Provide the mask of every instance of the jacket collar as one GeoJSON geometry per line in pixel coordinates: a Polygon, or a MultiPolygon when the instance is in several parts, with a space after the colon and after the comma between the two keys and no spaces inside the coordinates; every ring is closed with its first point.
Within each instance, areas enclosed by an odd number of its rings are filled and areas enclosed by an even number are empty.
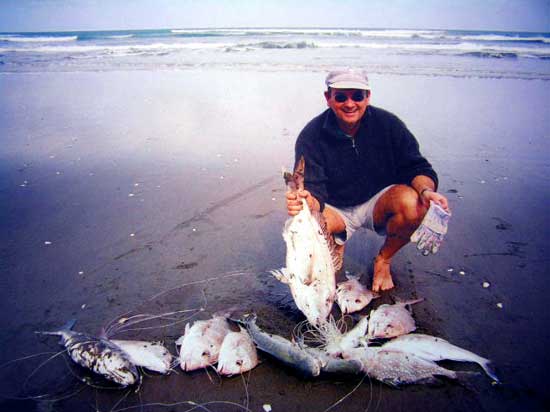
{"type": "MultiPolygon", "coordinates": [[[[325,114],[322,128],[327,132],[332,135],[338,138],[344,138],[349,139],[349,136],[342,131],[338,125],[336,117],[333,111],[330,108],[325,111],[325,114]]],[[[368,106],[361,120],[361,126],[366,122],[368,118],[372,116],[371,106],[368,106]]]]}

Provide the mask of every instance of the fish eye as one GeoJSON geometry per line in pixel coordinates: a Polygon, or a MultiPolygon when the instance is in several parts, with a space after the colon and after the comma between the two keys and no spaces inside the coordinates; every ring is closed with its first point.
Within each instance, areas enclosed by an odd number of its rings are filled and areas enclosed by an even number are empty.
{"type": "Polygon", "coordinates": [[[205,357],[203,356],[209,356],[210,354],[210,352],[208,351],[203,351],[201,355],[201,356],[205,357]]]}
{"type": "Polygon", "coordinates": [[[236,363],[236,365],[242,366],[243,362],[242,360],[238,360],[234,363],[236,363]]]}

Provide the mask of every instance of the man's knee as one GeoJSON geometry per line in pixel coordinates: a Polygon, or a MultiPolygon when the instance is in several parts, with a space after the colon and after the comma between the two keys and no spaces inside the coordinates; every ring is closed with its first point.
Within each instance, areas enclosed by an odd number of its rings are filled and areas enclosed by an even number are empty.
{"type": "Polygon", "coordinates": [[[419,225],[427,212],[427,208],[422,203],[417,192],[412,187],[405,185],[394,185],[386,194],[388,195],[384,202],[389,215],[399,215],[403,222],[409,225],[419,225]]]}

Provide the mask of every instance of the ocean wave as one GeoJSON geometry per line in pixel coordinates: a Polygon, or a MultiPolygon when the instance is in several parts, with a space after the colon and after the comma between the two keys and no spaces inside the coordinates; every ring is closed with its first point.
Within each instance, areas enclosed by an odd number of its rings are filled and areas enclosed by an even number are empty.
{"type": "Polygon", "coordinates": [[[17,42],[31,43],[38,42],[42,43],[57,42],[67,42],[74,41],[78,40],[78,36],[29,36],[9,35],[0,36],[0,41],[17,42]]]}
{"type": "Polygon", "coordinates": [[[114,39],[118,39],[131,38],[135,36],[132,34],[126,34],[124,35],[112,35],[106,36],[107,38],[114,39]]]}

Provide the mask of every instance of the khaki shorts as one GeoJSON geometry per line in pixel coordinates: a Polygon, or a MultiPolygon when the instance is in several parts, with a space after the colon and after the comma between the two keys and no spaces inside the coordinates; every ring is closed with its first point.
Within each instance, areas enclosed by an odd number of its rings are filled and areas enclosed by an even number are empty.
{"type": "Polygon", "coordinates": [[[381,235],[385,235],[385,227],[378,232],[374,227],[374,219],[373,214],[376,203],[381,196],[394,185],[390,185],[381,190],[364,203],[355,206],[338,208],[327,203],[325,206],[330,208],[339,214],[345,223],[345,233],[335,234],[335,243],[342,246],[347,240],[349,240],[355,231],[362,227],[375,232],[381,235]]]}

